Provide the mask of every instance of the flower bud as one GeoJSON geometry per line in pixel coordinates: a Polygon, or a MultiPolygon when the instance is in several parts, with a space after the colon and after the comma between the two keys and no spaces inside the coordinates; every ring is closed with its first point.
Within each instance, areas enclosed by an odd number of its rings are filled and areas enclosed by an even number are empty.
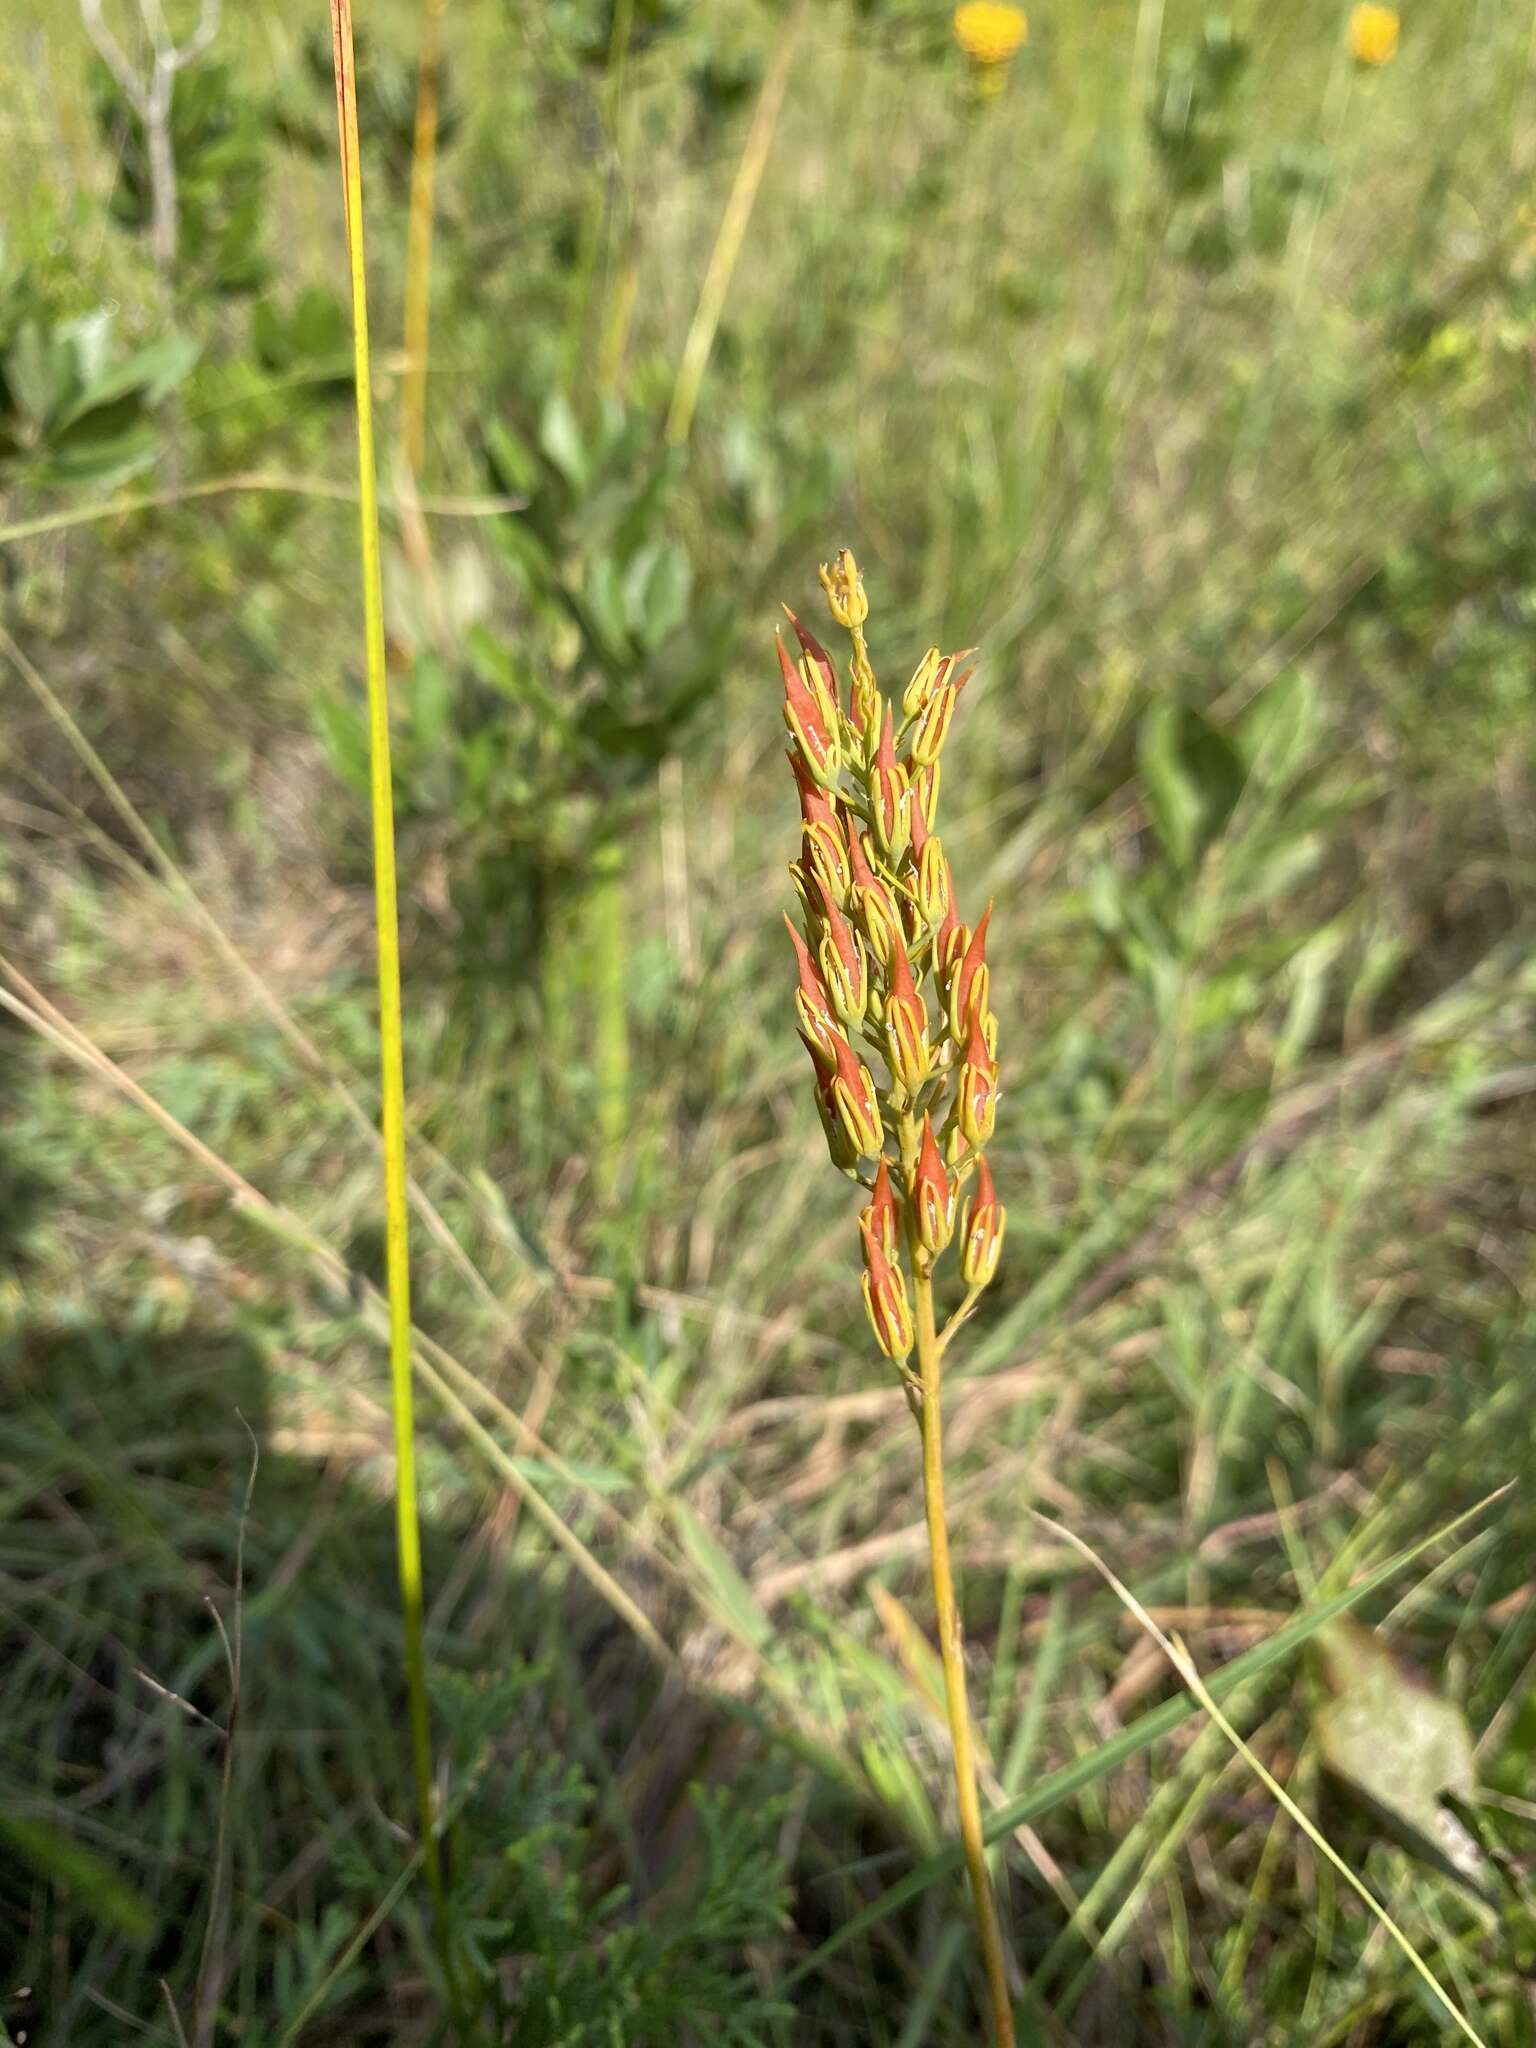
{"type": "Polygon", "coordinates": [[[892,1263],[865,1233],[866,1270],[862,1278],[863,1293],[868,1317],[877,1342],[884,1355],[899,1363],[912,1351],[914,1340],[914,1329],[904,1273],[899,1264],[892,1263]]]}
{"type": "Polygon", "coordinates": [[[994,1129],[996,1110],[996,1066],[987,1048],[980,1010],[972,1009],[969,1038],[958,1076],[955,1113],[958,1130],[973,1149],[985,1144],[994,1129]]]}
{"type": "Polygon", "coordinates": [[[968,1286],[979,1287],[989,1284],[996,1271],[1002,1247],[1006,1223],[1006,1210],[998,1202],[989,1168],[984,1155],[977,1158],[975,1185],[965,1204],[960,1225],[960,1260],[962,1277],[968,1286]]]}
{"type": "Polygon", "coordinates": [[[909,720],[916,716],[926,702],[946,661],[937,647],[932,647],[924,655],[903,693],[902,706],[905,718],[909,720]]]}
{"type": "Polygon", "coordinates": [[[817,1109],[827,1143],[831,1162],[840,1171],[851,1177],[857,1177],[859,1155],[850,1143],[828,1086],[819,1081],[814,1093],[817,1109]]]}
{"type": "Polygon", "coordinates": [[[936,1142],[929,1117],[925,1113],[920,1149],[912,1175],[910,1193],[919,1241],[930,1254],[937,1254],[948,1244],[953,1233],[955,1214],[955,1190],[948,1177],[936,1142]]]}
{"type": "Polygon", "coordinates": [[[828,894],[839,904],[847,904],[851,880],[846,847],[841,828],[834,818],[831,822],[819,820],[806,827],[803,840],[802,866],[822,882],[828,894]]]}
{"type": "Polygon", "coordinates": [[[890,1260],[897,1258],[899,1242],[899,1213],[886,1159],[882,1156],[879,1162],[869,1207],[861,1219],[861,1225],[890,1260]]]}
{"type": "Polygon", "coordinates": [[[799,756],[812,780],[826,790],[836,786],[840,765],[836,703],[829,699],[814,664],[807,660],[797,668],[790,659],[781,639],[776,640],[785,693],[783,716],[799,756]]]}
{"type": "Polygon", "coordinates": [[[935,975],[947,997],[954,973],[969,942],[970,933],[959,917],[951,869],[945,861],[948,907],[934,935],[933,964],[935,975]]]}
{"type": "Polygon", "coordinates": [[[814,879],[821,899],[818,914],[821,933],[816,958],[832,1006],[845,1028],[855,1028],[868,1013],[869,979],[864,949],[819,873],[814,879]]]}
{"type": "Polygon", "coordinates": [[[990,903],[968,941],[958,963],[951,971],[947,995],[948,1018],[951,1035],[958,1045],[968,1036],[969,1020],[974,1012],[985,1012],[989,986],[989,972],[984,958],[986,938],[992,907],[990,903]]]}
{"type": "Polygon", "coordinates": [[[837,1067],[828,1088],[830,1103],[854,1153],[860,1157],[874,1157],[882,1152],[884,1136],[878,1100],[869,1070],[856,1056],[845,1040],[837,1038],[835,1049],[837,1067]]]}
{"type": "Polygon", "coordinates": [[[845,803],[841,808],[841,817],[849,859],[851,875],[848,909],[874,957],[883,967],[889,963],[891,945],[900,933],[896,901],[890,888],[876,873],[871,863],[856,814],[845,803]]]}
{"type": "Polygon", "coordinates": [[[885,1032],[887,1056],[895,1083],[912,1097],[927,1079],[931,1066],[931,1052],[927,1040],[928,1024],[926,1005],[914,982],[905,946],[898,937],[893,943],[891,957],[887,965],[887,986],[885,998],[885,1032]]]}
{"type": "Polygon", "coordinates": [[[936,759],[930,763],[920,766],[912,779],[914,811],[921,811],[924,822],[930,830],[935,826],[941,767],[940,762],[936,759]]]}
{"type": "Polygon", "coordinates": [[[929,767],[936,764],[950,728],[958,693],[954,684],[946,683],[936,688],[924,704],[915,724],[909,744],[911,759],[921,767],[929,767]]]}
{"type": "Polygon", "coordinates": [[[842,549],[830,569],[826,564],[821,565],[819,574],[832,616],[838,625],[849,631],[862,627],[868,617],[868,604],[861,575],[851,551],[842,549]]]}
{"type": "Polygon", "coordinates": [[[893,714],[887,704],[875,756],[868,773],[868,782],[874,839],[884,858],[894,867],[900,862],[910,840],[912,799],[907,770],[895,760],[893,714]]]}
{"type": "Polygon", "coordinates": [[[930,929],[941,928],[949,913],[951,901],[949,867],[938,836],[929,836],[923,846],[918,864],[915,887],[916,900],[926,926],[930,929]]]}
{"type": "Polygon", "coordinates": [[[817,1048],[829,1071],[835,1066],[834,1039],[838,1036],[825,988],[801,935],[787,915],[785,923],[790,935],[798,963],[798,984],[794,1001],[803,1036],[816,1052],[817,1048]]]}

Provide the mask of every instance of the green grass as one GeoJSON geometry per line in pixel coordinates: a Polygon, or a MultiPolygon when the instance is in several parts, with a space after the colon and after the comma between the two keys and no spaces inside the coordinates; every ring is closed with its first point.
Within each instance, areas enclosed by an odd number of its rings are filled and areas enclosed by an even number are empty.
{"type": "MultiPolygon", "coordinates": [[[[950,1498],[989,1802],[1016,1830],[1000,1846],[1012,1944],[1045,2012],[1021,2009],[1022,2039],[1415,2047],[1448,2038],[1446,2014],[1081,1558],[1032,1509],[1090,1543],[1220,1690],[1242,1736],[1382,1903],[1478,2034],[1514,2048],[1533,2040],[1531,619],[1536,615],[1528,418],[1536,272],[1522,214],[1536,152],[1529,18],[1481,5],[1416,6],[1380,74],[1342,72],[1342,9],[1232,7],[1249,42],[1216,191],[1177,194],[1143,117],[1200,31],[1196,6],[1033,8],[1031,39],[1000,102],[972,105],[941,12],[820,9],[804,32],[688,441],[650,536],[687,549],[684,622],[634,672],[656,693],[710,646],[716,689],[655,751],[588,756],[543,841],[519,838],[540,706],[601,697],[559,599],[516,552],[505,516],[428,514],[429,559],[396,507],[406,189],[376,136],[366,173],[399,793],[408,1124],[428,1645],[450,1906],[508,2010],[486,2040],[959,2044],[976,2040],[946,1759],[930,1666],[893,1615],[930,1624],[914,1432],[869,1352],[846,1195],[827,1171],[791,1031],[783,863],[793,851],[769,636],[780,595],[814,619],[815,561],[846,542],[871,582],[886,681],[933,638],[981,642],[944,776],[949,842],[973,889],[990,894],[1005,1093],[993,1158],[1010,1244],[984,1311],[952,1359],[950,1498]],[[1310,1718],[1321,1694],[1298,1618],[1396,1560],[1355,1615],[1383,1628],[1467,1714],[1518,1889],[1490,1911],[1353,1805],[1321,1773],[1310,1718]],[[629,819],[620,950],[595,960],[577,853],[606,804],[629,819]],[[622,967],[628,1120],[617,1130],[595,990],[622,967]],[[563,1024],[535,940],[558,935],[563,1024]]],[[[347,778],[345,734],[362,698],[354,612],[356,506],[253,491],[9,543],[4,628],[117,780],[117,803],[1,642],[0,955],[80,1028],[96,1057],[0,1015],[0,2021],[32,2043],[429,2041],[443,2011],[409,1786],[391,1521],[366,805],[347,778]],[[113,1076],[145,1089],[215,1155],[196,1160],[113,1076]]],[[[637,280],[619,384],[658,438],[778,18],[724,4],[660,28],[638,5],[621,101],[575,48],[587,10],[468,4],[445,10],[449,64],[434,249],[430,484],[461,500],[510,488],[485,461],[496,420],[529,441],[551,386],[573,392],[581,432],[627,265],[637,280]]],[[[114,170],[91,125],[85,48],[69,9],[23,4],[0,32],[7,236],[0,306],[25,266],[59,318],[114,299],[126,341],[199,343],[189,379],[158,416],[154,491],[238,470],[347,487],[350,420],[323,352],[278,365],[252,339],[250,301],[191,278],[167,307],[140,245],[106,217],[114,170]]],[[[271,135],[265,304],[344,274],[333,165],[271,135]]],[[[220,35],[242,92],[332,121],[301,67],[312,9],[236,9],[220,35]]],[[[619,544],[613,501],[641,458],[559,502],[561,557],[582,573],[619,544]]],[[[0,527],[111,497],[118,484],[35,485],[0,456],[0,527]]],[[[414,5],[369,16],[408,82],[414,5]]]]}

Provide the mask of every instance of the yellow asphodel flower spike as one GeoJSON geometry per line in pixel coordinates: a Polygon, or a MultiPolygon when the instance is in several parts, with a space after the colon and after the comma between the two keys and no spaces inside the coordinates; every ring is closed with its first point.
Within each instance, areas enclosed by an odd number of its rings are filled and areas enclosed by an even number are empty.
{"type": "Polygon", "coordinates": [[[1358,65],[1377,69],[1392,61],[1398,50],[1401,26],[1398,10],[1386,5],[1368,4],[1364,1],[1353,8],[1348,25],[1348,42],[1351,55],[1358,65]]]}

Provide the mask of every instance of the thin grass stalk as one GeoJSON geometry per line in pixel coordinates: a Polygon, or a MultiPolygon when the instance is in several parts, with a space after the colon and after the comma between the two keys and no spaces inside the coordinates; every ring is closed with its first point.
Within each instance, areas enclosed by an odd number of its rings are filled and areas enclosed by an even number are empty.
{"type": "Polygon", "coordinates": [[[798,0],[783,21],[755,108],[731,190],[719,226],[681,358],[665,428],[667,441],[676,446],[687,441],[717,330],[774,139],[805,9],[805,0],[798,0]]]}
{"type": "MultiPolygon", "coordinates": [[[[958,1818],[991,2005],[994,2036],[999,2048],[1014,2048],[1015,2032],[1004,1950],[987,1859],[980,1802],[975,1745],[967,1694],[961,1617],[955,1591],[947,1528],[942,1449],[942,1349],[937,1335],[931,1267],[911,1221],[908,1240],[913,1263],[915,1348],[921,1391],[920,1421],[925,1512],[956,1791],[958,1818]]],[[[918,1143],[916,1127],[909,1123],[903,1134],[903,1149],[915,1160],[918,1143]]]]}
{"type": "Polygon", "coordinates": [[[628,952],[625,919],[625,867],[622,849],[616,845],[604,849],[596,862],[585,909],[592,978],[591,992],[595,1035],[596,1125],[599,1149],[595,1168],[598,1191],[608,1201],[617,1191],[619,1158],[628,1129],[630,1112],[630,1059],[627,998],[628,952]]]}
{"type": "Polygon", "coordinates": [[[446,1947],[447,1919],[435,1825],[424,1634],[424,1611],[413,1406],[407,1169],[404,1136],[404,1069],[397,894],[376,461],[374,446],[361,177],[351,0],[331,0],[339,141],[352,300],[368,707],[377,948],[387,1289],[394,1445],[397,1550],[411,1747],[424,1864],[440,1937],[446,1947]]]}
{"type": "Polygon", "coordinates": [[[434,216],[434,193],[439,121],[440,29],[445,0],[422,0],[409,208],[405,292],[404,340],[406,359],[403,387],[403,441],[406,460],[413,476],[420,477],[425,462],[426,394],[430,339],[430,281],[434,216]]]}

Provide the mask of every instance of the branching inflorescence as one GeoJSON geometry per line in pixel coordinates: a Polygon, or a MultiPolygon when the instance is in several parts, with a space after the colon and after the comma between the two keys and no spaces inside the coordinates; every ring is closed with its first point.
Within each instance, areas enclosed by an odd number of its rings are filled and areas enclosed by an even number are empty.
{"type": "Polygon", "coordinates": [[[961,920],[949,863],[935,829],[942,753],[960,695],[971,673],[960,654],[925,653],[896,705],[881,694],[863,633],[869,607],[854,556],[845,550],[820,574],[832,616],[852,640],[847,707],[832,658],[790,611],[799,657],[777,642],[803,831],[801,858],[789,869],[804,912],[804,935],[787,919],[800,971],[794,1006],[815,1073],[815,1096],[833,1163],[870,1193],[860,1220],[865,1304],[878,1346],[897,1368],[922,1431],[925,1496],[959,1810],[999,2043],[1013,2041],[1004,1959],[986,1867],[943,1499],[939,1376],[946,1346],[996,1272],[1006,1222],[983,1151],[994,1127],[998,1094],[997,1021],[989,1006],[988,909],[972,929],[961,920]],[[941,1331],[934,1316],[934,1269],[953,1243],[965,1292],[941,1331]]]}

